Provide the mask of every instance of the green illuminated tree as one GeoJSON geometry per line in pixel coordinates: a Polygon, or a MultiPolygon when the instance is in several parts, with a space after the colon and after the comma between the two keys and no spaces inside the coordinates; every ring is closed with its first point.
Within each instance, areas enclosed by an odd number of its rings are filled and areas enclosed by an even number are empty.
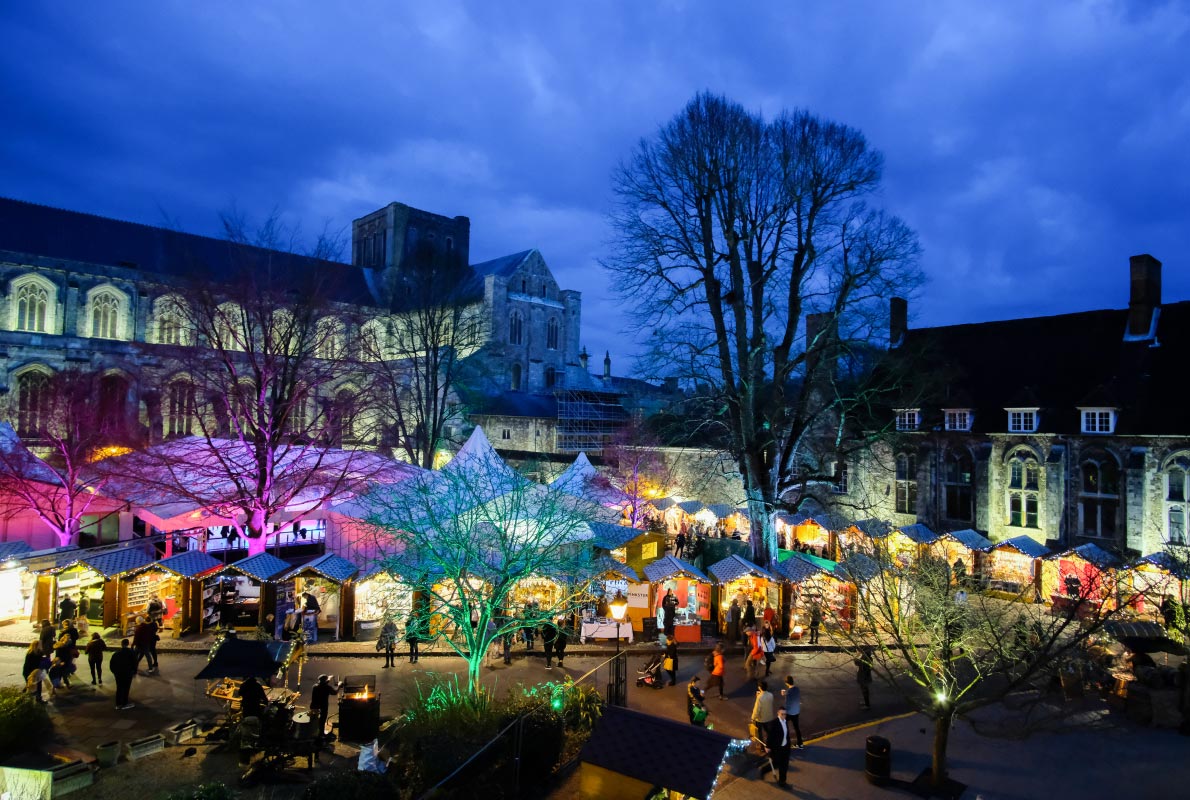
{"type": "Polygon", "coordinates": [[[468,442],[445,468],[399,485],[377,487],[361,500],[382,565],[395,579],[420,591],[424,602],[414,603],[416,622],[427,637],[441,641],[468,661],[468,688],[473,695],[481,691],[478,674],[490,645],[529,626],[537,627],[574,614],[585,595],[592,564],[589,521],[607,520],[607,511],[561,491],[528,481],[505,464],[478,428],[468,442]],[[535,577],[552,578],[558,591],[534,609],[511,609],[513,591],[522,580],[535,577]]]}

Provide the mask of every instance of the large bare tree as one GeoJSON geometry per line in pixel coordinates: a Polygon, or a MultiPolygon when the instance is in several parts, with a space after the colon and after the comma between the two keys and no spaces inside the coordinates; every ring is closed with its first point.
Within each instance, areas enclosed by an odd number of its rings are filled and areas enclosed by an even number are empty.
{"type": "Polygon", "coordinates": [[[362,485],[380,461],[344,447],[370,437],[361,405],[355,359],[349,357],[350,333],[359,323],[337,299],[350,267],[325,259],[335,254],[336,244],[322,236],[309,256],[292,255],[293,240],[274,216],[250,240],[237,217],[225,218],[229,242],[227,264],[195,264],[193,279],[158,312],[158,326],[168,325],[173,345],[163,352],[168,378],[150,416],[172,441],[100,465],[100,469],[118,472],[120,485],[138,484],[130,492],[187,500],[229,521],[246,541],[250,553],[262,552],[281,515],[289,522],[362,485]]]}
{"type": "Polygon", "coordinates": [[[67,370],[47,375],[36,374],[23,376],[14,412],[20,435],[7,423],[0,424],[0,512],[11,515],[30,511],[56,534],[60,546],[77,545],[83,517],[103,508],[103,515],[110,513],[111,503],[102,497],[104,478],[91,476],[89,464],[106,454],[127,448],[135,442],[135,434],[126,417],[118,412],[123,403],[107,403],[112,390],[100,372],[85,370],[67,370]]]}
{"type": "Polygon", "coordinates": [[[406,461],[431,470],[450,423],[461,420],[461,407],[454,393],[460,378],[460,361],[480,347],[486,336],[480,306],[482,287],[476,284],[470,270],[457,251],[441,252],[423,239],[403,265],[403,274],[393,296],[391,314],[367,322],[360,338],[363,371],[367,377],[367,401],[382,426],[382,436],[406,461]]]}
{"type": "Polygon", "coordinates": [[[917,238],[902,221],[871,205],[881,181],[882,158],[857,130],[798,109],[768,120],[723,97],[703,93],[697,96],[653,137],[644,140],[614,174],[616,248],[607,264],[622,295],[632,304],[655,371],[685,379],[715,401],[709,419],[723,423],[726,445],[740,464],[752,523],[753,558],[760,564],[772,564],[777,555],[772,515],[785,487],[800,480],[797,471],[811,450],[834,450],[847,426],[848,400],[868,345],[884,333],[889,298],[911,292],[920,282],[917,238]]]}

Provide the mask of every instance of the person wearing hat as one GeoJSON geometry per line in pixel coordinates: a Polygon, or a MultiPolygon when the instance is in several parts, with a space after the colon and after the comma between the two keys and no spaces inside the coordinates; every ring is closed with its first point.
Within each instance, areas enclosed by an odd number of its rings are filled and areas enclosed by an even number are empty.
{"type": "Polygon", "coordinates": [[[320,737],[325,733],[325,726],[329,713],[329,696],[337,695],[344,682],[340,681],[334,685],[330,684],[331,676],[324,674],[319,676],[317,683],[312,689],[310,709],[316,721],[316,731],[320,737]]]}

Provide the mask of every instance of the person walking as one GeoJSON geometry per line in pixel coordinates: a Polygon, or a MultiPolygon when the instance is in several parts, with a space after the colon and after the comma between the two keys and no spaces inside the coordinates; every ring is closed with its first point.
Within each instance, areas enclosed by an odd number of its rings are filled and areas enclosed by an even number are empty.
{"type": "Polygon", "coordinates": [[[378,642],[378,649],[383,649],[385,656],[385,662],[382,668],[390,668],[395,666],[395,651],[398,635],[397,626],[391,617],[387,617],[380,631],[378,642]]]}
{"type": "Polygon", "coordinates": [[[760,647],[765,665],[764,677],[769,677],[771,673],[771,667],[775,660],[775,653],[777,645],[776,639],[770,627],[766,624],[763,629],[760,638],[760,647]]]}
{"type": "Polygon", "coordinates": [[[147,606],[147,613],[150,621],[160,625],[164,616],[165,606],[157,594],[153,594],[150,599],[147,606]]]}
{"type": "Polygon", "coordinates": [[[715,646],[710,657],[711,659],[710,676],[707,683],[706,690],[708,694],[713,687],[718,687],[718,696],[720,700],[726,699],[724,692],[724,677],[726,668],[722,642],[718,642],[715,646]]]}
{"type": "Polygon", "coordinates": [[[91,677],[91,685],[102,685],[103,657],[108,648],[98,632],[91,633],[91,638],[85,646],[85,652],[87,656],[91,677]]]}
{"type": "Polygon", "coordinates": [[[53,650],[58,637],[56,630],[51,622],[47,619],[43,619],[40,624],[39,639],[40,648],[43,655],[49,655],[53,650]]]}
{"type": "Polygon", "coordinates": [[[568,626],[566,618],[558,618],[557,633],[554,642],[554,648],[557,658],[557,667],[562,668],[565,655],[565,650],[568,643],[568,626]]]}
{"type": "Polygon", "coordinates": [[[528,652],[534,650],[534,643],[536,636],[536,625],[533,623],[535,604],[531,602],[524,607],[522,614],[522,619],[525,623],[522,629],[523,638],[528,652]]]}
{"type": "Polygon", "coordinates": [[[787,774],[790,757],[790,749],[791,741],[786,712],[784,708],[779,708],[775,717],[766,727],[766,749],[770,756],[774,769],[777,774],[777,786],[783,788],[789,788],[787,781],[787,774]]]}
{"type": "Polygon", "coordinates": [[[768,690],[767,681],[760,679],[757,685],[756,696],[751,716],[752,729],[753,735],[762,745],[767,746],[767,737],[768,725],[776,716],[774,695],[768,690]]]}
{"type": "Polygon", "coordinates": [[[663,666],[669,677],[669,686],[676,686],[676,674],[678,667],[678,648],[676,640],[670,638],[666,644],[663,666]]]}
{"type": "Polygon", "coordinates": [[[812,603],[810,611],[810,638],[809,643],[815,646],[819,641],[819,631],[822,621],[822,612],[818,603],[812,603]]]}
{"type": "Polygon", "coordinates": [[[689,721],[693,725],[705,727],[706,719],[705,696],[699,684],[700,679],[697,673],[688,681],[687,698],[687,708],[689,721]]]}
{"type": "Polygon", "coordinates": [[[745,670],[749,679],[759,682],[761,675],[761,669],[760,665],[763,660],[763,652],[760,634],[756,627],[749,628],[747,642],[745,648],[745,670]]]}
{"type": "Polygon", "coordinates": [[[742,622],[746,633],[755,627],[756,620],[755,608],[752,599],[746,599],[743,613],[742,622]]]}
{"type": "Polygon", "coordinates": [[[675,541],[675,557],[681,559],[683,556],[687,542],[687,538],[685,532],[679,532],[675,541]]]}
{"type": "Polygon", "coordinates": [[[416,611],[410,614],[406,624],[406,641],[409,647],[409,663],[417,663],[419,658],[419,645],[421,638],[420,620],[416,611]]]}
{"type": "Polygon", "coordinates": [[[678,604],[678,599],[674,594],[672,589],[668,589],[662,603],[663,625],[663,632],[667,638],[673,638],[674,634],[676,611],[678,604]]]}
{"type": "Polygon", "coordinates": [[[860,652],[859,656],[854,661],[857,668],[857,679],[863,699],[862,708],[871,710],[870,693],[870,686],[872,682],[872,660],[873,654],[871,646],[865,646],[860,652]]]}
{"type": "Polygon", "coordinates": [[[319,675],[317,683],[312,689],[310,706],[312,714],[317,721],[316,730],[319,736],[325,735],[325,727],[329,712],[329,697],[338,693],[344,682],[340,681],[335,685],[330,684],[331,675],[319,675]]]}
{"type": "Polygon", "coordinates": [[[781,692],[783,700],[782,706],[785,712],[787,724],[791,725],[796,735],[796,749],[803,749],[803,740],[800,728],[800,688],[796,684],[793,675],[787,675],[784,680],[785,686],[781,692]]]}
{"type": "Polygon", "coordinates": [[[151,674],[156,670],[155,650],[156,624],[147,619],[143,616],[139,616],[134,630],[133,645],[135,650],[137,670],[142,659],[146,660],[148,668],[147,672],[151,674]]]}
{"type": "Polygon", "coordinates": [[[553,651],[558,632],[552,621],[546,619],[541,628],[541,634],[547,670],[552,670],[553,651]]]}
{"type": "Polygon", "coordinates": [[[131,685],[137,672],[138,659],[136,654],[130,647],[129,639],[121,639],[121,648],[115,651],[109,660],[109,670],[115,678],[116,689],[115,698],[115,705],[118,710],[125,710],[134,707],[129,698],[131,685]]]}

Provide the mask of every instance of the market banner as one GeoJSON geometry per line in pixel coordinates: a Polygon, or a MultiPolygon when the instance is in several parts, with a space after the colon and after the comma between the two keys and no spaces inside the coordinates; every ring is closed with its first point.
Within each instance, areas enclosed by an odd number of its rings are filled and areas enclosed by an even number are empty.
{"type": "Polygon", "coordinates": [[[647,609],[649,605],[649,584],[643,583],[633,583],[628,586],[627,596],[629,607],[647,609]]]}
{"type": "MultiPolygon", "coordinates": [[[[677,587],[675,591],[678,601],[678,608],[682,609],[686,609],[689,603],[689,580],[681,579],[676,582],[677,587]]],[[[659,601],[659,607],[661,605],[659,601]]]]}
{"type": "Polygon", "coordinates": [[[698,616],[702,619],[710,619],[711,590],[711,585],[700,583],[696,585],[697,609],[698,616]]]}

